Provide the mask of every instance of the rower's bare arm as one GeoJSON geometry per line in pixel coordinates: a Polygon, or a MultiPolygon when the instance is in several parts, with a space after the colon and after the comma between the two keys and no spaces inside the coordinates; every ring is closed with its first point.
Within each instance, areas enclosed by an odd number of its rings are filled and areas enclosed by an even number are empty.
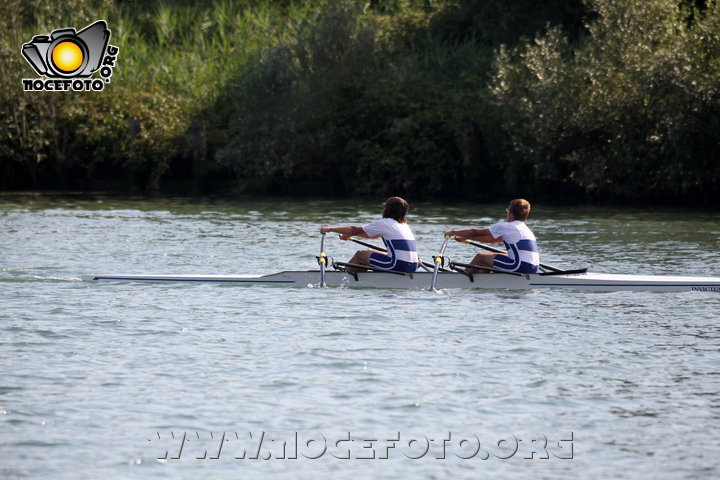
{"type": "Polygon", "coordinates": [[[489,228],[482,229],[475,229],[475,235],[471,236],[470,239],[476,241],[487,243],[493,243],[502,241],[502,237],[495,238],[490,232],[489,228]]]}
{"type": "MultiPolygon", "coordinates": [[[[343,236],[358,236],[362,237],[369,238],[365,233],[361,226],[351,226],[335,227],[331,227],[323,226],[320,230],[321,233],[337,233],[343,236]]],[[[343,240],[347,240],[347,238],[343,238],[343,240]]]]}
{"type": "Polygon", "coordinates": [[[488,243],[500,242],[503,238],[494,238],[487,227],[483,229],[470,229],[450,230],[444,233],[447,236],[455,236],[456,240],[462,242],[466,240],[478,241],[488,243]]]}

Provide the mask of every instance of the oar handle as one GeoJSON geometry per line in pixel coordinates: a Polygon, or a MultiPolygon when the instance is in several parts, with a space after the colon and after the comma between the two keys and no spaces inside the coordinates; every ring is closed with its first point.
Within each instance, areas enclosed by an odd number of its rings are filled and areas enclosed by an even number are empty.
{"type": "Polygon", "coordinates": [[[474,242],[470,240],[464,240],[463,244],[464,243],[466,243],[476,247],[480,248],[496,253],[505,253],[505,252],[497,248],[482,244],[474,242]]]}
{"type": "Polygon", "coordinates": [[[378,251],[387,252],[387,250],[383,247],[378,246],[359,240],[354,237],[351,236],[347,239],[349,240],[359,244],[378,251]]]}

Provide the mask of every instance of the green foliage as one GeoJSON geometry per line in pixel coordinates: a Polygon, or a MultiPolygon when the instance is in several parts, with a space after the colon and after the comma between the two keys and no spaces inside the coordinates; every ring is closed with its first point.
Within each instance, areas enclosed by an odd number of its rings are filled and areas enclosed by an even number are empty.
{"type": "Polygon", "coordinates": [[[269,184],[299,179],[325,178],[325,173],[338,167],[339,159],[331,149],[334,133],[339,126],[337,117],[343,110],[342,102],[349,100],[360,92],[368,69],[372,67],[376,47],[374,25],[362,22],[360,6],[352,2],[333,2],[323,14],[298,26],[296,37],[292,41],[269,50],[252,70],[243,74],[232,94],[235,105],[235,114],[229,126],[232,140],[220,155],[221,160],[237,170],[241,175],[260,179],[269,184]]]}
{"type": "Polygon", "coordinates": [[[587,25],[590,38],[572,47],[558,29],[553,29],[530,45],[512,51],[502,50],[499,56],[492,91],[506,137],[510,182],[526,179],[543,189],[561,184],[570,189],[609,199],[709,199],[717,196],[720,177],[718,130],[720,62],[720,8],[717,1],[708,1],[702,11],[671,0],[616,2],[609,0],[595,0],[592,4],[598,18],[587,25]]]}
{"type": "Polygon", "coordinates": [[[459,153],[457,140],[459,120],[456,110],[459,95],[452,83],[467,67],[462,65],[472,44],[454,45],[448,42],[414,38],[417,20],[410,15],[391,19],[366,15],[357,1],[330,2],[314,22],[303,25],[294,41],[270,50],[253,71],[243,76],[233,93],[236,113],[229,126],[231,142],[219,155],[223,162],[235,170],[241,178],[259,180],[274,189],[292,192],[298,182],[321,183],[325,190],[341,194],[386,194],[397,193],[422,195],[451,194],[457,183],[459,153]]]}
{"type": "Polygon", "coordinates": [[[22,92],[21,79],[31,70],[20,54],[21,43],[30,41],[33,35],[41,34],[48,24],[53,23],[56,29],[70,24],[70,18],[78,18],[84,21],[91,18],[90,10],[99,8],[108,3],[103,1],[89,2],[74,0],[58,3],[33,0],[26,1],[12,0],[0,5],[0,28],[3,32],[3,39],[0,46],[3,61],[0,65],[0,116],[3,128],[0,134],[0,186],[11,185],[41,185],[48,179],[56,176],[60,169],[72,166],[74,161],[69,154],[73,141],[70,133],[63,123],[63,112],[74,100],[67,95],[48,93],[31,94],[22,92]]]}
{"type": "Polygon", "coordinates": [[[187,133],[193,119],[203,116],[207,106],[216,100],[231,77],[246,68],[262,50],[281,42],[303,16],[312,14],[312,2],[281,4],[274,2],[256,2],[241,8],[229,0],[207,1],[203,10],[195,3],[114,2],[110,0],[49,2],[15,0],[0,5],[0,20],[5,33],[0,44],[5,61],[0,69],[0,108],[5,127],[0,135],[0,187],[31,188],[74,188],[91,185],[93,181],[122,179],[137,188],[158,188],[159,179],[173,161],[191,154],[187,133]],[[19,54],[21,45],[33,37],[63,27],[81,28],[97,19],[107,19],[112,33],[110,43],[121,49],[112,81],[103,92],[22,92],[21,77],[34,77],[34,72],[19,54]]]}
{"type": "Polygon", "coordinates": [[[615,201],[652,199],[711,202],[720,196],[720,103],[720,7],[717,0],[517,0],[255,0],[247,2],[220,0],[142,2],[138,0],[104,0],[52,2],[9,0],[0,5],[0,48],[4,61],[0,69],[0,188],[91,188],[111,182],[110,189],[158,189],[169,178],[235,177],[238,190],[287,193],[330,192],[337,194],[465,197],[523,195],[615,201]],[[101,93],[22,92],[21,79],[35,75],[19,53],[22,43],[60,27],[80,28],[100,18],[107,19],[120,53],[111,83],[101,93]]]}

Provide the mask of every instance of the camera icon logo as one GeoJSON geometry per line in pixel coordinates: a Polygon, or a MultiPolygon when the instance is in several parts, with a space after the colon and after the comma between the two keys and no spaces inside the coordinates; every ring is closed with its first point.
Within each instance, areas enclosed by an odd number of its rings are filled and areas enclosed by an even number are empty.
{"type": "Polygon", "coordinates": [[[49,36],[43,35],[34,36],[31,42],[22,45],[22,54],[39,75],[43,75],[52,78],[89,77],[100,68],[104,53],[109,40],[110,34],[105,21],[99,20],[79,32],[72,28],[55,29],[49,36]]]}
{"type": "Polygon", "coordinates": [[[105,84],[110,82],[120,48],[108,44],[111,33],[104,20],[99,20],[78,32],[73,28],[63,28],[52,31],[50,35],[35,35],[30,42],[22,44],[21,53],[36,72],[45,78],[22,78],[24,91],[102,91],[105,84]],[[90,78],[98,69],[100,78],[90,78]]]}

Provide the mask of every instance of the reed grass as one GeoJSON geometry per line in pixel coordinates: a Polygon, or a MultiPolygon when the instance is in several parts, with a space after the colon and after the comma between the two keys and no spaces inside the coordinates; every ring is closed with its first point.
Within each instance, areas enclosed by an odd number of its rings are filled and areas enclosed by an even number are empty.
{"type": "Polygon", "coordinates": [[[121,65],[132,65],[132,68],[119,68],[116,83],[135,91],[154,88],[160,86],[170,93],[182,96],[197,109],[212,102],[229,79],[238,75],[258,54],[292,38],[294,33],[290,26],[299,22],[306,22],[312,14],[312,2],[292,3],[286,8],[268,0],[250,3],[238,9],[237,2],[218,0],[206,8],[157,3],[139,23],[131,7],[123,7],[116,16],[113,38],[122,51],[121,65]]]}
{"type": "Polygon", "coordinates": [[[5,120],[5,131],[0,136],[0,183],[13,183],[18,176],[37,177],[47,159],[76,157],[73,147],[97,159],[64,160],[89,165],[104,155],[129,172],[143,165],[156,164],[156,171],[162,172],[172,157],[183,153],[186,132],[192,120],[208,109],[235,78],[264,52],[296,36],[296,25],[311,22],[318,3],[308,0],[282,4],[268,0],[238,3],[230,0],[217,0],[194,3],[165,1],[156,3],[132,2],[118,5],[110,0],[68,0],[57,5],[37,0],[8,0],[0,9],[0,26],[3,30],[0,46],[5,60],[0,68],[0,112],[5,120]],[[22,93],[19,79],[35,75],[19,53],[21,45],[36,35],[47,34],[58,28],[71,27],[79,29],[98,19],[107,19],[111,33],[110,44],[119,47],[120,52],[111,82],[101,94],[75,95],[71,93],[42,92],[22,93]],[[137,121],[142,130],[130,139],[129,121],[137,121]],[[73,138],[71,142],[59,142],[58,137],[73,138]],[[23,167],[13,168],[10,162],[19,162],[23,167]],[[31,132],[26,125],[34,125],[31,132]]]}

